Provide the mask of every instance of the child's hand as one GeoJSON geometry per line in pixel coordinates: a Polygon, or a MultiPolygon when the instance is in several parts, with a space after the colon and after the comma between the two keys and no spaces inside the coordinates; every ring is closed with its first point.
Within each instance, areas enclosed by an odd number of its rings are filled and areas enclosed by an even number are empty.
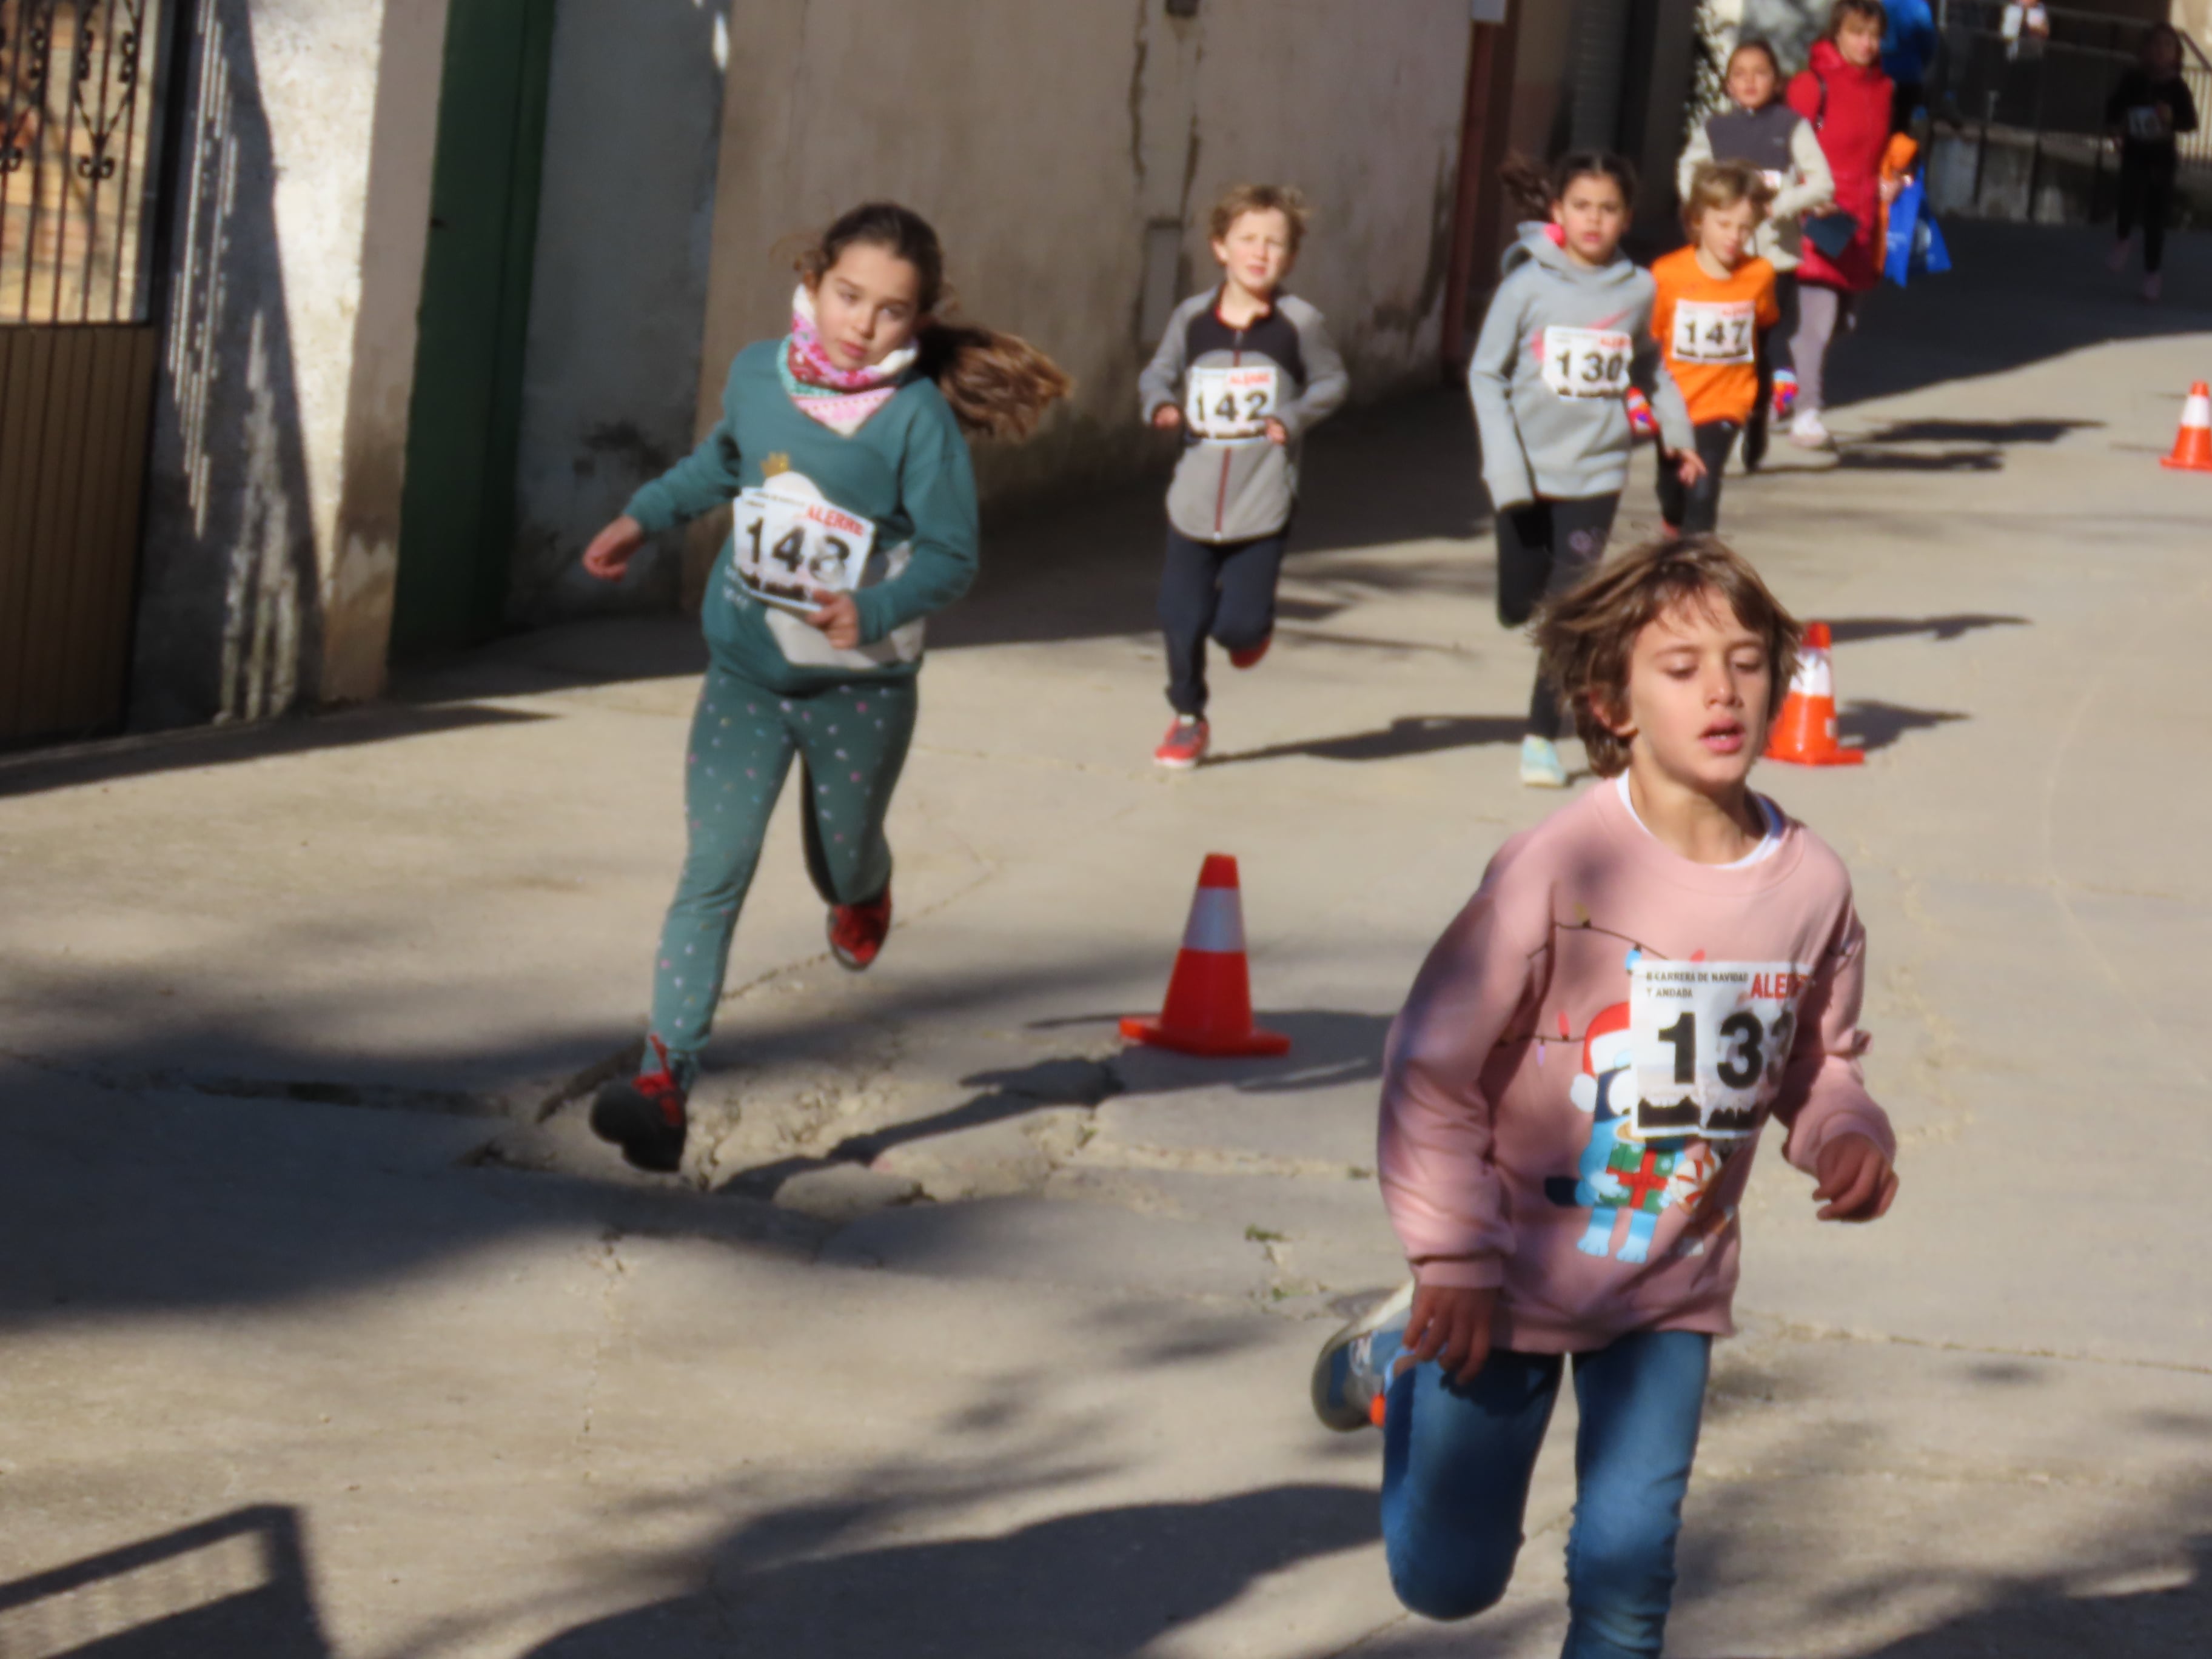
{"type": "Polygon", "coordinates": [[[1175,430],[1182,425],[1182,410],[1175,404],[1163,404],[1154,410],[1151,418],[1151,423],[1155,428],[1165,431],[1175,430]]]}
{"type": "Polygon", "coordinates": [[[636,520],[626,514],[616,520],[596,535],[582,557],[583,567],[591,575],[606,581],[618,580],[645,540],[645,533],[636,520]]]}
{"type": "Polygon", "coordinates": [[[1268,441],[1278,446],[1286,446],[1290,440],[1286,427],[1278,419],[1270,417],[1266,423],[1265,431],[1268,441]]]}
{"type": "Polygon", "coordinates": [[[1680,482],[1685,488],[1692,487],[1706,476],[1707,469],[1701,459],[1694,451],[1683,451],[1673,458],[1680,482]]]}
{"type": "Polygon", "coordinates": [[[856,601],[851,593],[836,593],[827,597],[821,608],[807,615],[805,620],[826,635],[830,645],[841,649],[854,649],[860,644],[860,631],[856,601]]]}
{"type": "Polygon", "coordinates": [[[1864,1224],[1879,1218],[1889,1210],[1899,1188],[1899,1178],[1881,1149],[1864,1135],[1850,1134],[1828,1143],[1818,1159],[1819,1181],[1814,1196],[1816,1201],[1826,1200],[1818,1213],[1819,1219],[1864,1224]]]}
{"type": "Polygon", "coordinates": [[[1498,1290],[1424,1285],[1417,1288],[1397,1369],[1435,1359],[1449,1376],[1463,1386],[1471,1383],[1485,1365],[1491,1346],[1491,1331],[1498,1290]]]}

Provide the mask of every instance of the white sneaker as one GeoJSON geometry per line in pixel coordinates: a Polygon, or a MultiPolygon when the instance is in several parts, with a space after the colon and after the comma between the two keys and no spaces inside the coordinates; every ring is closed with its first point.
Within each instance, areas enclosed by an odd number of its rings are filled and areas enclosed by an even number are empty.
{"type": "Polygon", "coordinates": [[[1788,435],[1793,445],[1809,450],[1828,450],[1834,448],[1834,439],[1821,420],[1818,410],[1801,407],[1793,418],[1788,435]]]}
{"type": "Polygon", "coordinates": [[[1568,781],[1566,770],[1553,742],[1534,735],[1524,736],[1521,750],[1519,770],[1520,781],[1528,787],[1564,788],[1568,781]]]}

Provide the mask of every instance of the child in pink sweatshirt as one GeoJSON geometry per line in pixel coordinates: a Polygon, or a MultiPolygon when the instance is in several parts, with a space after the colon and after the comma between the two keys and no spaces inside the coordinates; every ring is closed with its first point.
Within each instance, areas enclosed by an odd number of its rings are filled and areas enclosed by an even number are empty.
{"type": "Polygon", "coordinates": [[[1469,1617],[1504,1595],[1521,1540],[1526,1492],[1568,1355],[1581,1410],[1565,1659],[1660,1655],[1712,1339],[1728,1334],[1741,1248],[1736,1210],[1765,1123],[1780,1121],[1788,1161],[1817,1178],[1822,1219],[1869,1222],[1887,1212],[1897,1188],[1893,1130],[1860,1078],[1864,939],[1844,867],[1826,844],[1747,786],[1800,633],[1747,562],[1713,539],[1655,542],[1622,556],[1548,608],[1538,627],[1546,666],[1571,703],[1598,781],[1564,810],[1500,848],[1478,891],[1432,950],[1389,1036],[1382,1093],[1379,1171],[1385,1201],[1414,1272],[1414,1285],[1330,1340],[1315,1368],[1314,1404],[1330,1427],[1384,1426],[1383,1528],[1394,1585],[1409,1608],[1437,1619],[1469,1617]]]}

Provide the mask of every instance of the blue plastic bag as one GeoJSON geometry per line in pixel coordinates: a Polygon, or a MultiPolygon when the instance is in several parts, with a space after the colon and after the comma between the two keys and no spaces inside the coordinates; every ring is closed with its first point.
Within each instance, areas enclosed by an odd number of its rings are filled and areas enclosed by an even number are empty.
{"type": "Polygon", "coordinates": [[[1890,208],[1884,262],[1884,276],[1897,285],[1905,286],[1914,275],[1942,273],[1952,269],[1948,248],[1927,202],[1924,183],[1920,174],[1907,177],[1890,208]]]}

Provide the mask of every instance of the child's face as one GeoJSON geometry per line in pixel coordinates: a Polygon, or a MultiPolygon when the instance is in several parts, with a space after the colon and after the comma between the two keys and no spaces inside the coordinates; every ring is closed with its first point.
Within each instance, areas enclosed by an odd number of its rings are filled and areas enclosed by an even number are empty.
{"type": "Polygon", "coordinates": [[[2172,35],[2159,32],[2146,38],[2142,52],[2142,62],[2151,76],[2160,79],[2172,79],[2179,74],[2180,58],[2179,45],[2172,35]]]}
{"type": "Polygon", "coordinates": [[[912,264],[881,246],[855,242],[845,249],[835,264],[811,285],[819,337],[830,358],[840,368],[853,372],[876,365],[911,342],[923,319],[919,304],[921,275],[912,264]]]}
{"type": "Polygon", "coordinates": [[[1608,175],[1592,173],[1575,178],[1553,207],[1553,220],[1562,227],[1568,251],[1588,264],[1604,265],[1611,261],[1627,223],[1627,204],[1618,183],[1608,175]]]}
{"type": "Polygon", "coordinates": [[[1727,270],[1734,270],[1747,258],[1760,215],[1754,203],[1747,198],[1729,207],[1707,207],[1698,218],[1696,231],[1698,244],[1709,258],[1727,270]]]}
{"type": "Polygon", "coordinates": [[[1777,78],[1772,63],[1763,51],[1740,51],[1731,60],[1726,79],[1726,90],[1733,101],[1746,110],[1761,110],[1774,100],[1777,78]]]}
{"type": "Polygon", "coordinates": [[[1723,598],[1711,593],[1673,605],[1640,631],[1632,650],[1622,717],[1607,722],[1632,741],[1632,750],[1668,777],[1713,798],[1725,797],[1741,788],[1765,737],[1772,692],[1771,665],[1764,641],[1744,626],[1723,598]]]}
{"type": "Polygon", "coordinates": [[[1288,274],[1293,261],[1291,226],[1286,214],[1273,209],[1248,211],[1234,220],[1225,235],[1212,242],[1212,252],[1227,276],[1248,293],[1263,299],[1271,295],[1288,274]]]}
{"type": "Polygon", "coordinates": [[[1848,64],[1862,68],[1872,65],[1880,57],[1883,30],[1882,24],[1872,17],[1854,14],[1844,18],[1837,33],[1836,42],[1838,51],[1848,64]]]}

